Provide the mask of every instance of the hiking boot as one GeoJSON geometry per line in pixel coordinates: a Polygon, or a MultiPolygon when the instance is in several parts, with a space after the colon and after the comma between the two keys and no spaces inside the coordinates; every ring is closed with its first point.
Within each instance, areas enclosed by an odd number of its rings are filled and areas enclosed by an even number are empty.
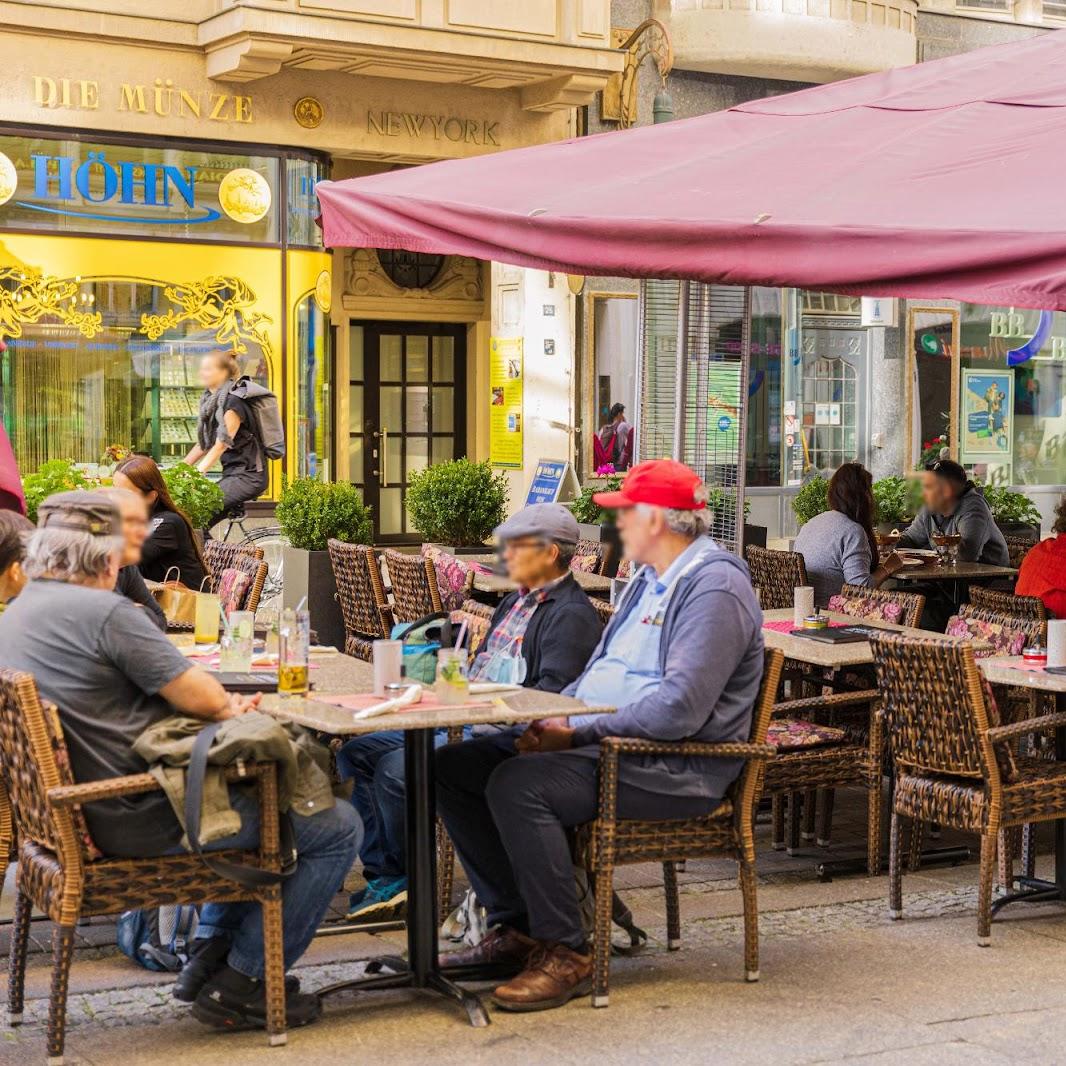
{"type": "MultiPolygon", "coordinates": [[[[188,960],[177,976],[172,992],[173,997],[183,1002],[194,1002],[201,990],[214,975],[225,966],[231,943],[229,936],[215,936],[217,937],[194,939],[190,944],[188,960]]],[[[290,975],[285,978],[286,995],[299,992],[300,986],[298,977],[290,975]]]]}
{"type": "Polygon", "coordinates": [[[405,917],[407,900],[407,877],[388,877],[375,879],[369,882],[361,899],[348,909],[347,920],[358,924],[396,920],[405,917]]]}
{"type": "MultiPolygon", "coordinates": [[[[192,1014],[199,1021],[211,1027],[233,1031],[266,1028],[266,990],[264,980],[250,978],[226,966],[210,978],[198,994],[192,1006],[192,1014]]],[[[321,1004],[317,995],[286,990],[286,1024],[290,1029],[314,1022],[321,1012],[321,1004]]]]}
{"type": "Polygon", "coordinates": [[[472,966],[498,967],[505,970],[510,967],[515,974],[520,973],[530,955],[538,946],[537,942],[508,926],[498,926],[490,930],[479,944],[456,951],[440,955],[438,960],[441,967],[472,966]]]}
{"type": "Polygon", "coordinates": [[[512,980],[494,990],[493,1002],[502,1009],[514,1012],[528,1012],[552,1009],[563,1005],[573,998],[590,994],[592,984],[593,959],[591,954],[582,954],[562,944],[546,944],[541,946],[530,956],[525,970],[512,980]]]}

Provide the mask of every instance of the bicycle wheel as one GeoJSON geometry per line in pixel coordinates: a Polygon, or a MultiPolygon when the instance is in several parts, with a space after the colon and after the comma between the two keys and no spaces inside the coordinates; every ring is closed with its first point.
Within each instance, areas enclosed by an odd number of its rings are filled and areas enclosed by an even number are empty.
{"type": "Polygon", "coordinates": [[[264,559],[268,564],[267,578],[260,601],[260,610],[280,610],[283,580],[284,549],[290,545],[288,539],[277,526],[256,527],[248,532],[242,543],[254,545],[264,550],[264,559]]]}

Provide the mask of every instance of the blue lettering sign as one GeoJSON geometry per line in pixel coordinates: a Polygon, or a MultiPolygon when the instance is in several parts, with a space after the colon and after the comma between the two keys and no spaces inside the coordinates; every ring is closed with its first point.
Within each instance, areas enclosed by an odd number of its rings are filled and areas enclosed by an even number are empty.
{"type": "Polygon", "coordinates": [[[557,501],[568,465],[566,461],[548,460],[541,459],[538,463],[534,476],[530,484],[526,500],[526,505],[551,502],[557,501]]]}

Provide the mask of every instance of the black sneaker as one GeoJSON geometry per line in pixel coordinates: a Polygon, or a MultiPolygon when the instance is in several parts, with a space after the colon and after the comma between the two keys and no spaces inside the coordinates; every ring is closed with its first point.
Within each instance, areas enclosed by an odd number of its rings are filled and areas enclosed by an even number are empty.
{"type": "MultiPolygon", "coordinates": [[[[174,998],[187,1003],[194,1002],[201,990],[214,975],[225,966],[231,942],[229,937],[222,936],[209,938],[194,939],[191,944],[188,961],[179,973],[172,991],[174,998]]],[[[300,989],[299,978],[293,975],[287,975],[285,979],[286,996],[297,993],[300,989]]]]}
{"type": "MultiPolygon", "coordinates": [[[[265,981],[250,978],[232,969],[227,965],[213,975],[200,991],[193,1004],[192,1013],[197,1020],[211,1027],[233,1031],[266,1028],[265,981]]],[[[306,1025],[316,1020],[322,1010],[318,995],[287,991],[286,989],[286,1025],[290,1028],[306,1025]]]]}

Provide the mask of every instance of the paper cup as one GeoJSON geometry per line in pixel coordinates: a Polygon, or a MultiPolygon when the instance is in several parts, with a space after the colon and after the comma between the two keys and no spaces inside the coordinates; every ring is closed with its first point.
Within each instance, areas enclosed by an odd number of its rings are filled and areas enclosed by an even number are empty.
{"type": "Polygon", "coordinates": [[[1061,667],[1066,666],[1066,619],[1048,621],[1048,651],[1047,666],[1052,667],[1061,667]]]}
{"type": "Polygon", "coordinates": [[[373,689],[374,694],[387,694],[387,686],[399,684],[402,678],[403,652],[403,642],[399,640],[375,640],[372,645],[373,689]]]}
{"type": "Polygon", "coordinates": [[[797,586],[794,591],[794,626],[798,629],[803,627],[805,619],[815,613],[814,588],[810,586],[797,586]]]}

